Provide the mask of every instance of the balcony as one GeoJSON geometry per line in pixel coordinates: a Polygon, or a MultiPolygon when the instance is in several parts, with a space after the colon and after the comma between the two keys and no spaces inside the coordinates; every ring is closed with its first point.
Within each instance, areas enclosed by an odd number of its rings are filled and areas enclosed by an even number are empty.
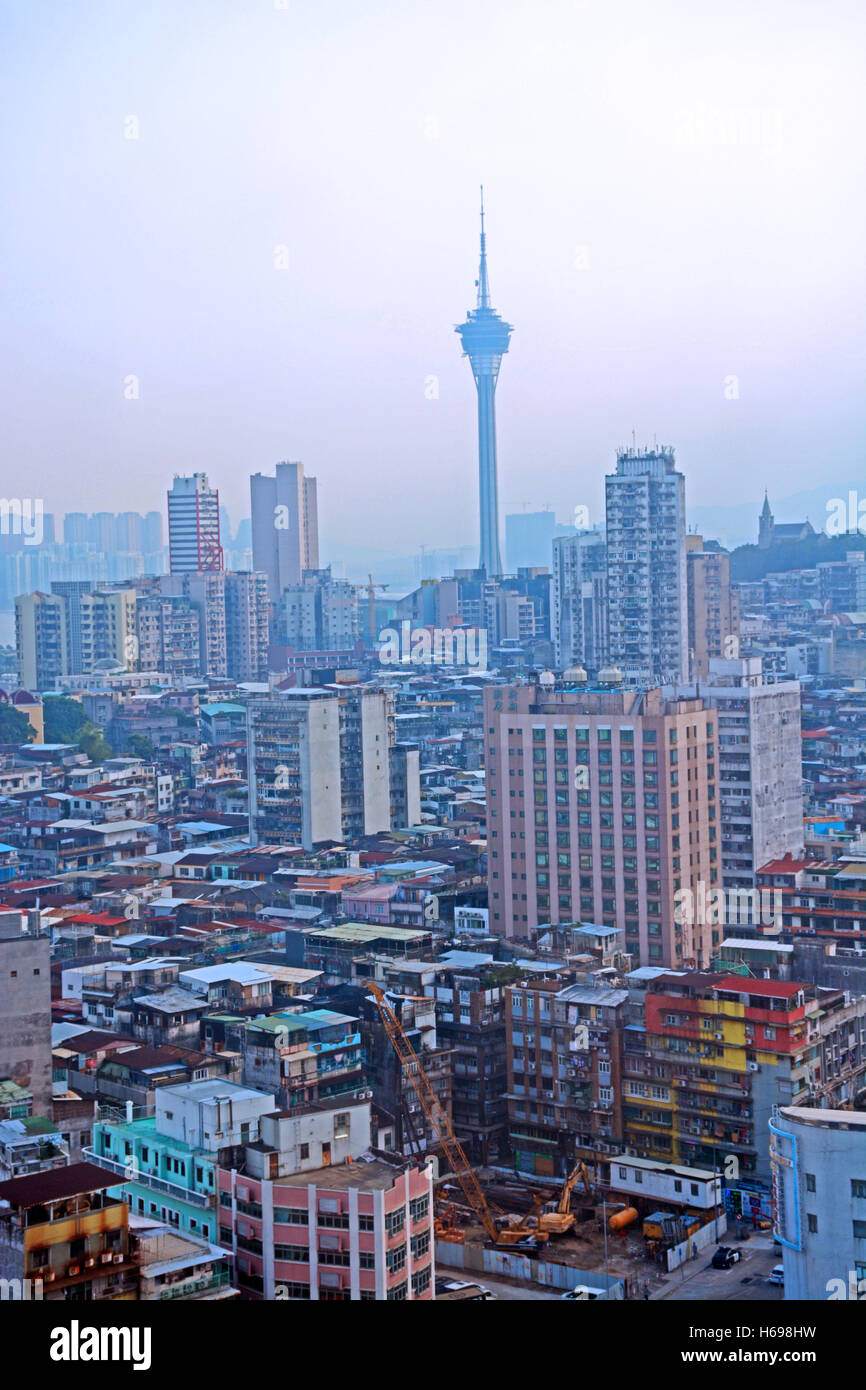
{"type": "Polygon", "coordinates": [[[141,1169],[131,1172],[128,1164],[121,1163],[97,1152],[91,1148],[83,1148],[82,1153],[93,1162],[119,1176],[123,1184],[130,1184],[134,1183],[165,1195],[206,1209],[215,1204],[215,1194],[202,1193],[161,1178],[148,1170],[141,1169]]]}
{"type": "Polygon", "coordinates": [[[205,1278],[188,1281],[183,1281],[161,1289],[154,1295],[154,1301],[203,1297],[219,1288],[228,1288],[231,1283],[229,1271],[225,1270],[205,1278]]]}

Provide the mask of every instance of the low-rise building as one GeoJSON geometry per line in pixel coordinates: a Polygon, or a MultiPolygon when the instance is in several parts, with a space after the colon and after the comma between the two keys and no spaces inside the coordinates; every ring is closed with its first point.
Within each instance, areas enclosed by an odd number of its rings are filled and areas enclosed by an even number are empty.
{"type": "Polygon", "coordinates": [[[269,1300],[402,1301],[433,1298],[432,1166],[428,1163],[410,1163],[370,1150],[371,1120],[370,1103],[335,1102],[262,1117],[260,1142],[247,1145],[243,1158],[234,1169],[219,1169],[220,1241],[233,1252],[239,1287],[250,1297],[269,1300]]]}
{"type": "Polygon", "coordinates": [[[0,1279],[28,1281],[30,1287],[41,1285],[41,1296],[47,1300],[94,1300],[137,1299],[139,1286],[138,1262],[130,1246],[127,1205],[111,1190],[112,1180],[102,1167],[82,1162],[53,1171],[36,1173],[0,1183],[0,1279]]]}
{"type": "Polygon", "coordinates": [[[226,1081],[205,1080],[176,1086],[164,1086],[157,1092],[155,1113],[122,1121],[100,1121],[95,1125],[93,1147],[88,1156],[122,1180],[115,1190],[137,1214],[159,1220],[190,1234],[212,1240],[217,1236],[215,1172],[219,1163],[229,1164],[246,1143],[257,1139],[260,1115],[273,1110],[273,1097],[226,1081]]]}

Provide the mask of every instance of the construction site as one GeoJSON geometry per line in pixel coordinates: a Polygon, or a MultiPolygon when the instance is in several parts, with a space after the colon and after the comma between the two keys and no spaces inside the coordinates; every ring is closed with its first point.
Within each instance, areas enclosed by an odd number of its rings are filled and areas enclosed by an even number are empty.
{"type": "MultiPolygon", "coordinates": [[[[625,1297],[641,1297],[646,1289],[654,1289],[668,1281],[666,1250],[699,1228],[698,1220],[687,1221],[671,1213],[652,1213],[642,1220],[636,1208],[614,1199],[594,1185],[585,1164],[578,1164],[559,1189],[531,1184],[496,1170],[480,1170],[475,1174],[496,1228],[496,1238],[466,1200],[462,1187],[452,1173],[444,1175],[437,1186],[437,1265],[448,1267],[456,1262],[449,1257],[448,1246],[506,1249],[527,1256],[530,1271],[539,1262],[573,1267],[576,1281],[593,1272],[623,1282],[625,1297]]],[[[463,1256],[455,1258],[460,1267],[477,1264],[463,1256]]]]}
{"type": "Polygon", "coordinates": [[[669,1279],[671,1272],[721,1238],[727,1228],[719,1176],[706,1170],[667,1165],[624,1154],[613,1157],[595,1174],[580,1160],[559,1186],[527,1179],[503,1169],[473,1168],[405,1032],[381,989],[367,982],[389,1038],[439,1143],[435,1222],[436,1266],[465,1270],[491,1270],[522,1281],[567,1288],[579,1285],[596,1289],[596,1296],[621,1298],[646,1297],[669,1279]],[[524,1258],[490,1260],[489,1251],[524,1258]]]}

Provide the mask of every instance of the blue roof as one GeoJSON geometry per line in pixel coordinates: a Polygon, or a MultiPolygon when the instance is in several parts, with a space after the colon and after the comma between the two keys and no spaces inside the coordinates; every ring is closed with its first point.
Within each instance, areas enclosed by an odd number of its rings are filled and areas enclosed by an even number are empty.
{"type": "Polygon", "coordinates": [[[192,821],[179,824],[177,828],[190,833],[197,834],[232,829],[232,827],[225,824],[206,821],[192,821]]]}

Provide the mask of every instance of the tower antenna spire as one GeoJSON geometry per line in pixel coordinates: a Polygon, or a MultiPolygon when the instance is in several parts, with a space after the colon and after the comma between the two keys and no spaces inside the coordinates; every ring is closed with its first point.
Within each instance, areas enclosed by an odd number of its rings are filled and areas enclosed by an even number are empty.
{"type": "Polygon", "coordinates": [[[485,221],[483,194],[483,185],[480,185],[480,263],[478,284],[477,309],[487,309],[491,308],[487,263],[485,221]]]}
{"type": "Polygon", "coordinates": [[[508,352],[512,326],[504,321],[491,306],[487,261],[483,185],[480,190],[480,267],[477,282],[477,306],[455,330],[460,336],[464,355],[470,359],[478,397],[478,436],[480,535],[479,566],[490,579],[502,575],[499,536],[499,518],[495,416],[495,392],[502,356],[508,352]]]}

